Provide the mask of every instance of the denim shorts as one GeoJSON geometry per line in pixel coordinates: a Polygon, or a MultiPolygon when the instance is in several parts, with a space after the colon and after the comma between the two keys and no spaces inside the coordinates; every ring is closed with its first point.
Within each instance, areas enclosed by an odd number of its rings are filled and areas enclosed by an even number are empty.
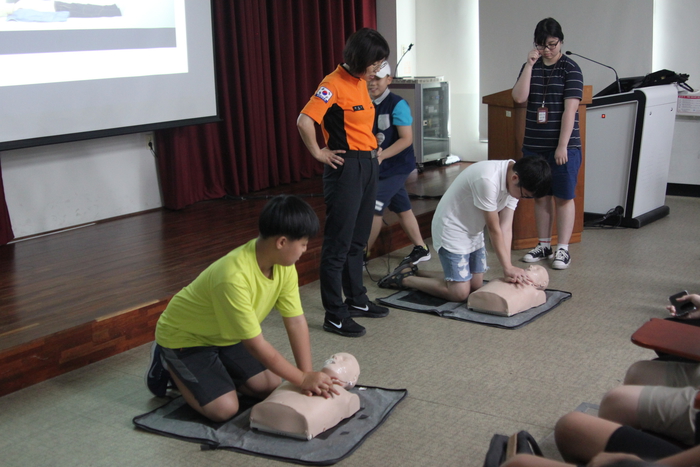
{"type": "Polygon", "coordinates": [[[442,265],[446,281],[463,282],[471,281],[473,274],[482,274],[487,270],[486,251],[484,247],[468,254],[458,254],[452,253],[442,247],[438,251],[439,258],[442,265]]]}
{"type": "Polygon", "coordinates": [[[550,166],[552,175],[551,189],[548,194],[564,200],[570,200],[575,198],[575,192],[577,184],[578,174],[582,159],[580,148],[569,148],[567,151],[568,162],[562,165],[557,165],[554,156],[556,151],[552,151],[541,153],[537,153],[527,150],[523,150],[523,156],[528,156],[539,155],[545,158],[548,162],[550,166]]]}

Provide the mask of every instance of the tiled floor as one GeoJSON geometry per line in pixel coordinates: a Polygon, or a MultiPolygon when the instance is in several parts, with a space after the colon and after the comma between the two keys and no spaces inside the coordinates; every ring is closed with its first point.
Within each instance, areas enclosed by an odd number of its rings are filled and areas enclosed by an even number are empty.
{"type": "MultiPolygon", "coordinates": [[[[572,266],[566,271],[550,271],[550,287],[574,293],[572,299],[544,317],[518,330],[503,330],[397,310],[386,318],[360,321],[369,329],[367,335],[358,339],[344,338],[321,331],[322,314],[317,282],[301,287],[311,334],[314,361],[319,367],[328,355],[340,351],[352,352],[361,363],[361,384],[408,389],[409,393],[384,424],[340,466],[408,466],[481,465],[492,434],[529,430],[539,441],[548,438],[558,417],[586,402],[596,405],[605,391],[619,384],[627,366],[637,359],[651,358],[653,353],[630,344],[629,336],[648,319],[663,316],[666,297],[680,289],[700,290],[700,246],[697,242],[699,199],[668,197],[671,215],[640,229],[587,229],[580,244],[571,245],[572,266]]],[[[152,397],[142,381],[148,361],[148,344],[120,355],[0,398],[0,466],[242,466],[279,465],[283,463],[226,451],[201,451],[198,445],[135,430],[130,419],[166,402],[152,397]]],[[[274,312],[262,326],[266,337],[287,357],[291,355],[281,320],[274,312]]],[[[388,268],[384,257],[370,261],[370,269],[376,280],[388,268]]],[[[390,295],[367,279],[366,283],[371,298],[390,295]]],[[[492,253],[487,278],[498,277],[501,271],[492,253]]],[[[405,249],[390,255],[391,268],[409,249],[405,249]]],[[[437,257],[420,267],[440,270],[437,257]]],[[[514,261],[525,252],[513,252],[514,261]]]]}

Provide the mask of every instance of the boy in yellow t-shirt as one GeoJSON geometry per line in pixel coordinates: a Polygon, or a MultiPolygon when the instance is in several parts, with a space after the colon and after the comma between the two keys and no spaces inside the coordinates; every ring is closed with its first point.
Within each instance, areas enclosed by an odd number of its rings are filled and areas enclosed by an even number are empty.
{"type": "Polygon", "coordinates": [[[189,285],[176,294],[158,320],[149,368],[146,378],[148,387],[158,398],[165,395],[171,379],[190,406],[206,417],[217,422],[228,420],[236,414],[239,408],[237,392],[265,399],[285,379],[301,388],[308,395],[319,395],[327,398],[339,393],[334,387],[336,381],[323,372],[313,372],[308,328],[299,297],[297,272],[294,265],[306,249],[309,238],[318,233],[318,218],[310,206],[298,197],[281,195],[271,200],[264,208],[259,219],[259,236],[234,250],[208,267],[189,285]],[[282,316],[297,366],[292,365],[264,338],[260,325],[272,308],[276,308],[282,316]]]}

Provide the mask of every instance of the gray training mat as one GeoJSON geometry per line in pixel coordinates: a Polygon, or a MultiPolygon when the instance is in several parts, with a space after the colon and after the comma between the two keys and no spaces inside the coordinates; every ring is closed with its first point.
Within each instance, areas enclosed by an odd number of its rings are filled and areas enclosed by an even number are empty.
{"type": "Polygon", "coordinates": [[[351,417],[310,440],[301,440],[258,431],[250,428],[249,417],[252,404],[232,419],[223,423],[215,423],[205,418],[189,407],[181,396],[151,412],[135,417],[132,422],[141,429],[166,436],[202,444],[202,449],[228,449],[248,454],[306,465],[331,465],[350,455],[375,430],[381,425],[395,407],[407,394],[406,389],[387,389],[363,386],[357,386],[349,391],[360,395],[361,409],[351,417]]]}
{"type": "Polygon", "coordinates": [[[519,328],[550,311],[563,302],[571,298],[572,294],[568,292],[545,289],[547,299],[544,304],[524,311],[509,317],[493,315],[475,311],[467,307],[466,302],[450,302],[416,290],[404,290],[387,297],[378,299],[379,303],[392,307],[415,312],[433,314],[445,318],[476,323],[491,326],[510,329],[519,328]]]}

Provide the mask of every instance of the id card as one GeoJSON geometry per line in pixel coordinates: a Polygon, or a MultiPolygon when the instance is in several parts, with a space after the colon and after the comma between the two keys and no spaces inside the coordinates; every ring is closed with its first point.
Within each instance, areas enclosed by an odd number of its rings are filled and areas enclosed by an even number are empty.
{"type": "Polygon", "coordinates": [[[548,121],[548,111],[547,107],[544,107],[544,106],[537,109],[537,123],[540,124],[546,124],[548,121]]]}

